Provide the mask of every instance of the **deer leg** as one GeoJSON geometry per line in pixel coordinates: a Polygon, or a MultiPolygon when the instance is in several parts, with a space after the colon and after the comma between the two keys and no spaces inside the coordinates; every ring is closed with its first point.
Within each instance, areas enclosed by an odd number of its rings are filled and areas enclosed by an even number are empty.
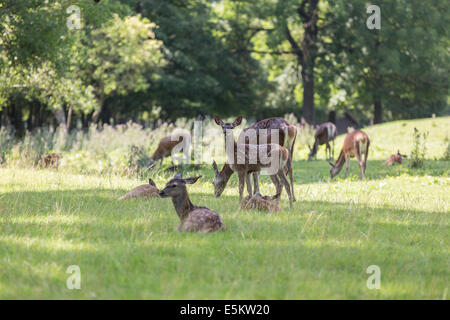
{"type": "Polygon", "coordinates": [[[282,169],[278,171],[278,176],[284,186],[289,198],[290,206],[291,209],[292,207],[292,196],[289,183],[283,171],[283,169],[282,169]]]}
{"type": "Polygon", "coordinates": [[[254,193],[258,193],[260,192],[259,187],[259,174],[258,172],[254,172],[253,175],[254,189],[254,193]]]}
{"type": "Polygon", "coordinates": [[[355,155],[358,161],[360,167],[361,175],[361,180],[364,180],[365,176],[364,171],[365,171],[364,164],[362,160],[362,156],[360,154],[356,153],[356,155],[355,155]]]}
{"type": "Polygon", "coordinates": [[[270,177],[276,188],[276,194],[277,194],[281,193],[282,189],[282,186],[277,176],[278,175],[270,175],[270,177]]]}
{"type": "Polygon", "coordinates": [[[294,186],[293,175],[292,162],[292,158],[290,155],[290,158],[288,162],[288,171],[290,183],[291,188],[291,192],[293,200],[294,203],[296,200],[294,192],[294,186]]]}
{"type": "Polygon", "coordinates": [[[239,187],[239,202],[241,203],[242,201],[244,186],[246,179],[246,173],[242,172],[240,172],[238,173],[239,187]]]}
{"type": "Polygon", "coordinates": [[[247,191],[250,196],[254,195],[252,193],[252,187],[250,179],[250,175],[247,174],[246,177],[246,181],[247,191]]]}
{"type": "Polygon", "coordinates": [[[327,140],[326,145],[326,158],[327,160],[330,159],[331,155],[331,150],[329,142],[327,140]]]}
{"type": "Polygon", "coordinates": [[[349,163],[349,156],[346,155],[345,157],[345,161],[346,169],[345,177],[346,179],[348,175],[349,163]]]}

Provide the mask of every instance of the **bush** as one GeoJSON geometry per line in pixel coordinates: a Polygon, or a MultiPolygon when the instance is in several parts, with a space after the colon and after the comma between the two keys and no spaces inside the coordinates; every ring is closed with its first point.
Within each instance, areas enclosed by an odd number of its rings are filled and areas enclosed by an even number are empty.
{"type": "Polygon", "coordinates": [[[413,141],[413,146],[412,151],[410,157],[409,166],[412,168],[420,168],[424,166],[424,161],[426,153],[426,141],[428,134],[428,132],[421,134],[419,130],[416,128],[414,128],[413,141]]]}

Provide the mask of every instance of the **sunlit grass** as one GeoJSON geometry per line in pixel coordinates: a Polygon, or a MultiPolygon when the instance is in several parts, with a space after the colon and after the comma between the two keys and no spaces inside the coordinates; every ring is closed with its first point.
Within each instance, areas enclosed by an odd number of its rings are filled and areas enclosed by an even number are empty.
{"type": "MultiPolygon", "coordinates": [[[[432,160],[441,152],[435,149],[421,170],[408,169],[407,163],[400,166],[385,167],[381,156],[371,158],[367,167],[367,181],[360,181],[356,162],[352,160],[349,178],[329,179],[329,165],[323,160],[307,162],[298,157],[294,165],[296,201],[291,211],[283,193],[280,213],[241,212],[238,205],[237,180],[234,176],[221,198],[213,198],[212,171],[208,163],[198,170],[185,171],[185,175],[202,175],[201,181],[188,187],[193,202],[216,210],[224,220],[226,231],[214,234],[182,234],[176,231],[179,221],[169,199],[117,201],[118,197],[143,181],[115,176],[87,176],[52,170],[0,168],[0,298],[61,299],[110,299],[114,298],[187,299],[257,299],[338,298],[361,299],[381,298],[448,299],[450,253],[449,248],[449,213],[450,193],[449,162],[432,160]],[[81,290],[68,290],[66,268],[71,265],[81,266],[81,290]],[[377,264],[381,270],[381,290],[368,290],[366,268],[377,264]]],[[[154,173],[155,182],[160,188],[173,173],[154,173]]],[[[260,187],[264,194],[274,194],[274,188],[264,176],[260,187]]],[[[388,140],[379,146],[387,151],[388,140]]],[[[376,133],[370,133],[374,142],[378,139],[376,133]]]]}

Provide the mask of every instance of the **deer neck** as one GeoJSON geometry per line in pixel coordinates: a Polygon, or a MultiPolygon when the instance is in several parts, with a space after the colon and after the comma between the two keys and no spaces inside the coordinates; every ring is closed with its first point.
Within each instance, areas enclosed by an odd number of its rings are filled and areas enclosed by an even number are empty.
{"type": "Polygon", "coordinates": [[[336,159],[335,167],[342,168],[343,164],[344,166],[345,160],[345,156],[343,151],[341,151],[341,152],[337,160],[336,159]]]}
{"type": "Polygon", "coordinates": [[[194,210],[195,206],[191,201],[188,195],[187,190],[184,190],[184,192],[172,198],[172,201],[178,216],[179,216],[180,220],[182,221],[187,218],[190,212],[194,210]]]}

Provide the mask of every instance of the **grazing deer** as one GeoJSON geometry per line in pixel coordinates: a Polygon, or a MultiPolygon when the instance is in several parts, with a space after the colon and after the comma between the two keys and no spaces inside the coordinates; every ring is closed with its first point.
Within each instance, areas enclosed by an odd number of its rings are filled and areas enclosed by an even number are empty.
{"type": "Polygon", "coordinates": [[[159,190],[152,179],[149,179],[149,183],[144,185],[141,185],[133,189],[129,192],[123,196],[118,199],[119,200],[129,199],[134,198],[148,198],[159,197],[159,190]]]}
{"type": "Polygon", "coordinates": [[[321,145],[326,144],[326,155],[327,159],[334,159],[334,141],[337,132],[336,127],[333,123],[329,122],[325,122],[317,126],[314,137],[315,140],[312,148],[308,145],[310,152],[308,157],[308,161],[309,160],[316,156],[318,148],[321,145]],[[330,141],[333,141],[333,147],[331,152],[330,141]]]}
{"type": "Polygon", "coordinates": [[[254,195],[248,195],[241,204],[241,209],[248,210],[256,210],[269,212],[270,211],[281,211],[278,205],[280,197],[280,193],[274,196],[263,196],[259,193],[255,193],[254,195]]]}
{"type": "Polygon", "coordinates": [[[187,134],[181,134],[177,140],[176,136],[167,136],[162,138],[159,143],[157,148],[153,154],[150,159],[156,162],[156,161],[160,160],[160,168],[162,165],[163,159],[171,155],[172,151],[178,144],[182,143],[182,148],[180,148],[180,152],[185,150],[190,146],[188,146],[190,138],[187,134]]]}
{"type": "Polygon", "coordinates": [[[361,171],[361,179],[364,180],[365,176],[365,172],[370,142],[369,138],[365,132],[358,130],[354,130],[346,135],[342,149],[338,158],[334,164],[329,162],[332,167],[330,171],[331,178],[334,178],[341,170],[345,161],[346,167],[346,171],[345,178],[348,174],[349,165],[349,161],[351,157],[356,157],[359,163],[361,171]],[[362,154],[364,154],[364,159],[363,161],[362,154]]]}
{"type": "MultiPolygon", "coordinates": [[[[253,143],[250,139],[249,135],[253,133],[256,135],[255,140],[256,144],[269,144],[273,143],[287,148],[289,152],[289,157],[286,168],[290,181],[290,188],[293,200],[296,201],[294,191],[294,187],[292,167],[293,151],[297,133],[296,127],[284,119],[282,118],[269,118],[260,121],[247,128],[244,129],[238,138],[239,144],[244,143],[249,144],[253,143]],[[277,141],[271,141],[272,135],[272,131],[277,131],[273,133],[278,135],[277,141]],[[263,139],[264,135],[268,138],[263,139]]],[[[227,144],[226,139],[228,130],[232,130],[242,122],[242,116],[239,116],[233,123],[224,122],[216,116],[213,117],[217,125],[221,127],[223,131],[225,139],[225,147],[227,144]]],[[[259,172],[253,173],[254,187],[254,191],[255,193],[259,192],[259,172]]]]}
{"type": "Polygon", "coordinates": [[[216,212],[204,207],[198,207],[191,202],[186,188],[186,184],[194,184],[201,176],[182,179],[182,174],[175,174],[175,177],[168,182],[163,190],[158,194],[162,197],[171,197],[176,211],[181,221],[178,230],[182,232],[213,232],[221,230],[224,230],[225,227],[220,217],[216,212]]]}
{"type": "Polygon", "coordinates": [[[400,154],[399,150],[398,149],[397,154],[391,155],[386,161],[383,165],[390,166],[396,163],[402,164],[402,158],[405,157],[405,158],[408,156],[400,154]]]}
{"type": "Polygon", "coordinates": [[[59,160],[61,157],[61,155],[56,153],[53,153],[43,156],[39,162],[39,165],[44,168],[55,168],[57,169],[59,164],[59,160]]]}
{"type": "Polygon", "coordinates": [[[259,173],[262,169],[271,171],[270,178],[275,185],[277,194],[281,193],[283,185],[288,195],[291,209],[293,202],[290,185],[285,175],[285,171],[289,161],[289,150],[277,144],[263,144],[259,145],[249,144],[238,144],[234,141],[233,154],[228,149],[227,154],[228,159],[220,173],[214,160],[212,165],[215,172],[214,186],[215,190],[214,193],[216,197],[220,196],[233,172],[237,172],[239,183],[239,199],[242,204],[243,196],[244,184],[246,184],[249,195],[252,195],[252,189],[250,181],[250,173],[259,173]]]}

